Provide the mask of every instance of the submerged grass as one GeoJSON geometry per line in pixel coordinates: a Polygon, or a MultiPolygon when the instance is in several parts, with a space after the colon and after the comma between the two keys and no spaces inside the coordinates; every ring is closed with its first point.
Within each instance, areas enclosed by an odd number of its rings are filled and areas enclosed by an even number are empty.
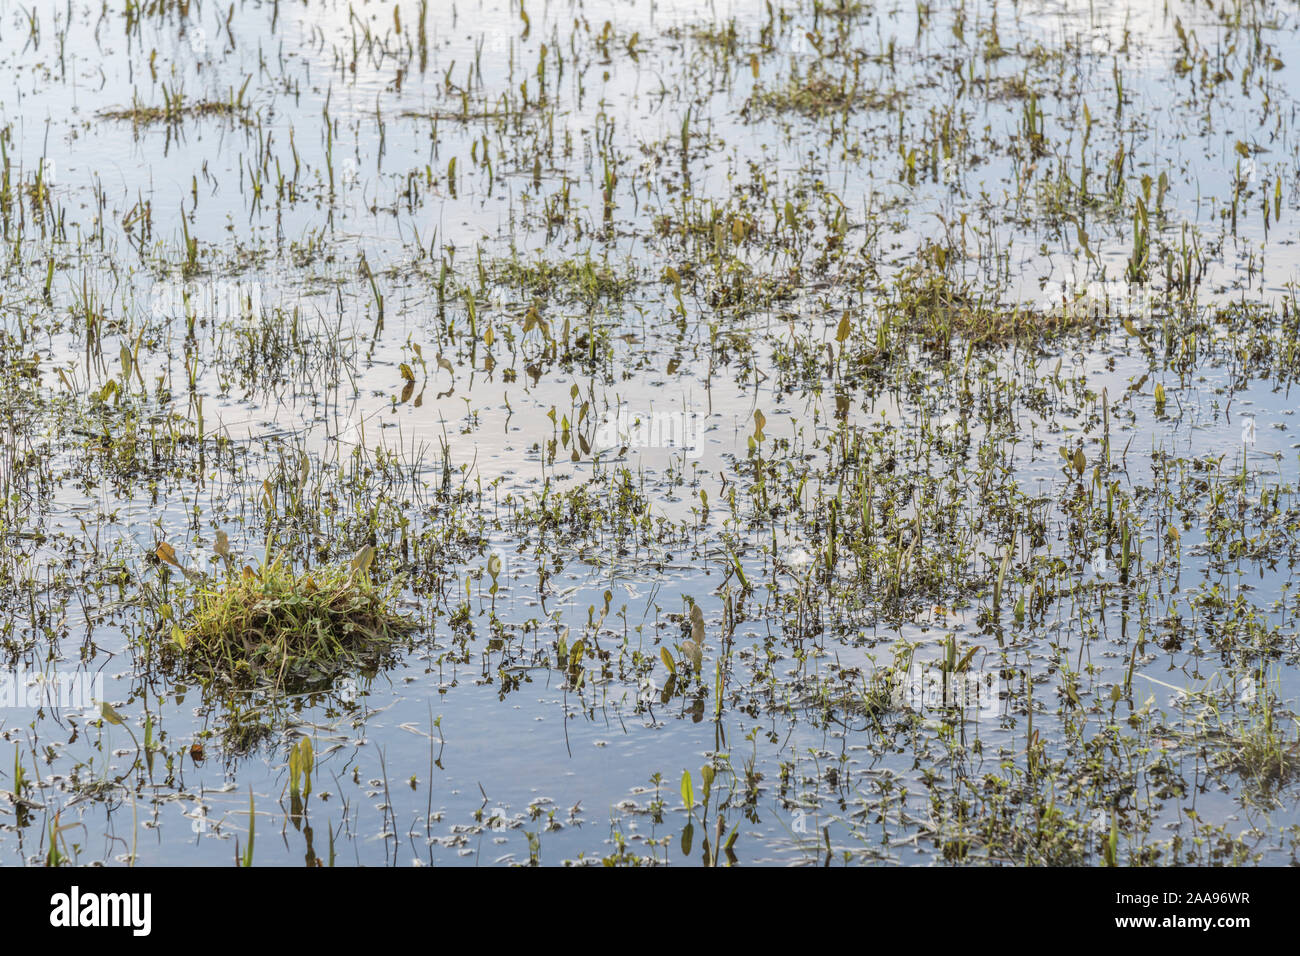
{"type": "Polygon", "coordinates": [[[903,271],[894,282],[902,321],[907,328],[922,334],[932,345],[946,345],[954,335],[979,346],[998,345],[1026,339],[1038,340],[1068,333],[1081,333],[1097,328],[1106,317],[1094,309],[1065,306],[1052,309],[1040,309],[1002,305],[994,298],[954,281],[942,272],[915,268],[903,271]]]}
{"type": "Polygon", "coordinates": [[[255,571],[251,567],[204,586],[197,596],[191,624],[176,636],[186,665],[200,676],[230,680],[239,684],[266,682],[283,689],[301,688],[328,679],[353,664],[372,663],[392,650],[394,643],[413,628],[413,622],[392,608],[394,589],[381,590],[372,583],[366,562],[359,556],[350,565],[320,567],[298,574],[279,557],[255,571]]]}
{"type": "Polygon", "coordinates": [[[896,91],[883,91],[864,86],[857,76],[833,76],[815,67],[804,75],[795,73],[784,86],[759,91],[755,102],[763,111],[792,112],[810,116],[820,116],[827,113],[853,109],[875,110],[897,106],[903,95],[896,91]]]}
{"type": "Polygon", "coordinates": [[[130,122],[138,127],[162,123],[177,124],[188,118],[199,118],[215,116],[236,118],[245,123],[249,123],[244,95],[250,80],[246,80],[237,93],[232,87],[226,99],[188,99],[182,89],[171,89],[164,84],[162,91],[164,101],[162,106],[144,104],[134,94],[129,108],[114,108],[101,110],[97,115],[104,119],[130,122]]]}
{"type": "Polygon", "coordinates": [[[1271,708],[1264,708],[1262,714],[1254,715],[1253,719],[1230,732],[1231,745],[1221,756],[1222,765],[1241,776],[1245,782],[1267,796],[1290,784],[1300,772],[1300,741],[1288,739],[1279,727],[1271,708]]]}

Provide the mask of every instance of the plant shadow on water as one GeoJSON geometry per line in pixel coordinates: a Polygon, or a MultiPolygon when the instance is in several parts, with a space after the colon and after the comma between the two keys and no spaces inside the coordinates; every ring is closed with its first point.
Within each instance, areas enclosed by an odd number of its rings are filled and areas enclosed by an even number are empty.
{"type": "Polygon", "coordinates": [[[1295,863],[1300,827],[1296,565],[1300,526],[1300,445],[1292,434],[1300,341],[1294,240],[1300,167],[1288,111],[1300,66],[1287,60],[1298,12],[1277,1],[1102,10],[1081,4],[743,2],[709,13],[688,2],[570,6],[549,0],[204,5],[194,2],[26,8],[0,0],[0,61],[15,81],[0,117],[0,604],[0,862],[40,864],[374,865],[1111,864],[1295,863]]]}

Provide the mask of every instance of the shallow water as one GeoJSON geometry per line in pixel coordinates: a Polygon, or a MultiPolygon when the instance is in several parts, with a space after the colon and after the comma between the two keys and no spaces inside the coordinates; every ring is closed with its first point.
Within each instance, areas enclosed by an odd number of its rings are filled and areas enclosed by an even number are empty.
{"type": "Polygon", "coordinates": [[[1016,4],[348,3],[141,4],[137,19],[96,5],[0,6],[5,265],[0,284],[5,449],[0,582],[8,673],[103,676],[94,698],[63,707],[2,706],[0,861],[29,862],[68,862],[229,864],[240,859],[254,806],[256,864],[712,863],[715,819],[723,818],[728,863],[786,863],[1295,862],[1296,536],[1296,271],[1295,11],[1283,6],[1016,4]],[[152,556],[163,540],[190,566],[218,575],[217,531],[250,566],[283,549],[297,567],[347,559],[366,543],[420,625],[396,663],[299,697],[203,688],[160,663],[185,581],[152,556]],[[1026,333],[986,340],[925,324],[965,310],[1019,316],[1026,333]],[[289,749],[310,736],[317,761],[305,805],[289,794],[289,749]],[[1129,283],[1138,196],[1150,218],[1150,275],[1129,283]],[[701,673],[686,678],[691,600],[707,622],[701,673]]]}

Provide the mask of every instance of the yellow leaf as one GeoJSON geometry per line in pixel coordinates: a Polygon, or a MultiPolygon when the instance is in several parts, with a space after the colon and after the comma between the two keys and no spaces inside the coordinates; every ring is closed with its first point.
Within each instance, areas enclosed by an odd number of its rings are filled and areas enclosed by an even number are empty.
{"type": "Polygon", "coordinates": [[[676,667],[675,662],[666,647],[661,647],[661,658],[672,675],[676,675],[676,667]]]}
{"type": "Polygon", "coordinates": [[[312,791],[311,782],[311,777],[314,767],[314,754],[311,739],[303,736],[295,749],[298,756],[298,766],[305,778],[305,793],[309,795],[312,791]]]}
{"type": "Polygon", "coordinates": [[[160,560],[175,567],[180,568],[174,549],[170,545],[165,542],[160,542],[157,547],[155,553],[156,557],[160,560]]]}
{"type": "Polygon", "coordinates": [[[125,721],[115,709],[108,702],[101,702],[100,708],[103,718],[112,724],[119,725],[125,725],[125,721]]]}
{"type": "Polygon", "coordinates": [[[842,343],[849,337],[851,330],[850,316],[847,309],[843,314],[838,326],[836,336],[837,342],[842,343]]]}

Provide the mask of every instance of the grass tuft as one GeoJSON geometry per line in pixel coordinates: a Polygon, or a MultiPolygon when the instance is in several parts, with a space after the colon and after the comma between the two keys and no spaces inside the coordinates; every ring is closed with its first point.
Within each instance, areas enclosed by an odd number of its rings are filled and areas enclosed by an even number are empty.
{"type": "Polygon", "coordinates": [[[248,567],[204,586],[197,595],[190,627],[175,634],[184,662],[199,676],[230,680],[238,684],[269,683],[280,689],[300,689],[325,681],[355,664],[372,664],[392,652],[394,643],[415,627],[412,620],[391,608],[396,587],[381,592],[371,581],[368,570],[354,561],[350,566],[317,567],[300,575],[278,558],[257,571],[248,567]]]}
{"type": "Polygon", "coordinates": [[[1037,340],[1073,333],[1086,333],[1102,326],[1106,317],[1090,309],[1066,306],[1046,310],[1002,305],[995,299],[950,278],[943,272],[931,268],[911,267],[902,271],[895,281],[901,318],[906,327],[922,335],[930,345],[944,346],[955,336],[979,346],[1002,345],[1018,341],[1037,340]]]}
{"type": "Polygon", "coordinates": [[[1228,734],[1232,744],[1220,757],[1221,764],[1239,775],[1246,783],[1268,797],[1295,780],[1300,773],[1300,741],[1287,738],[1276,724],[1271,708],[1265,707],[1262,715],[1257,714],[1248,722],[1241,723],[1228,734]]]}
{"type": "Polygon", "coordinates": [[[897,92],[885,92],[863,85],[855,75],[832,76],[816,66],[805,75],[794,73],[783,87],[769,89],[759,89],[754,103],[764,112],[792,112],[810,116],[819,116],[849,110],[876,110],[897,107],[903,96],[897,92]]]}

